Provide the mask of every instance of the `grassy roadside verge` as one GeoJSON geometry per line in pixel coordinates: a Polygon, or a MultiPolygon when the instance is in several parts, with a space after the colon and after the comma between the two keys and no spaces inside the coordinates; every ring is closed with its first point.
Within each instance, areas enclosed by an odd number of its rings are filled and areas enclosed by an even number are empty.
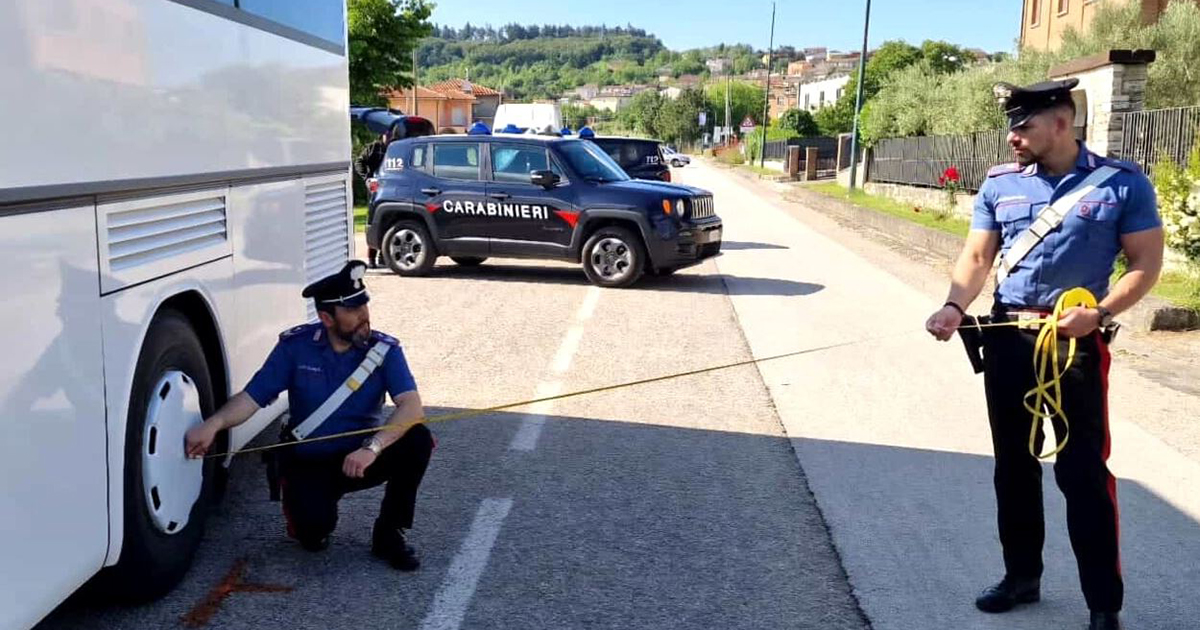
{"type": "Polygon", "coordinates": [[[354,206],[353,210],[354,222],[354,228],[356,232],[361,232],[365,231],[367,215],[367,208],[364,204],[359,206],[354,206]]]}
{"type": "Polygon", "coordinates": [[[808,190],[844,201],[848,201],[856,205],[895,216],[928,227],[956,235],[965,237],[969,230],[969,221],[954,216],[941,217],[924,209],[919,212],[914,210],[914,206],[882,196],[871,195],[857,188],[849,195],[844,187],[834,182],[806,185],[803,189],[808,190]]]}
{"type": "MultiPolygon", "coordinates": [[[[895,216],[921,225],[964,237],[969,232],[969,221],[956,217],[939,218],[929,212],[915,212],[912,206],[883,196],[871,195],[859,189],[855,190],[853,195],[848,196],[845,188],[836,183],[830,182],[805,186],[805,189],[866,208],[895,216]]],[[[1165,272],[1150,294],[1168,301],[1178,307],[1200,312],[1200,277],[1182,270],[1165,272]]],[[[1114,275],[1113,282],[1118,278],[1114,275]]]]}

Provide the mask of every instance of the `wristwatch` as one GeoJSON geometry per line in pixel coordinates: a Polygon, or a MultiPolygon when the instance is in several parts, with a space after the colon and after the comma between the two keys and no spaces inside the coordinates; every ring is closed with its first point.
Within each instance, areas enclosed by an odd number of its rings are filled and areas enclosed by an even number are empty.
{"type": "Polygon", "coordinates": [[[377,457],[382,452],[383,448],[375,436],[372,436],[363,441],[362,448],[372,451],[377,457]]]}
{"type": "Polygon", "coordinates": [[[1110,310],[1102,306],[1097,306],[1096,309],[1100,315],[1099,328],[1107,328],[1113,323],[1114,315],[1110,310]]]}

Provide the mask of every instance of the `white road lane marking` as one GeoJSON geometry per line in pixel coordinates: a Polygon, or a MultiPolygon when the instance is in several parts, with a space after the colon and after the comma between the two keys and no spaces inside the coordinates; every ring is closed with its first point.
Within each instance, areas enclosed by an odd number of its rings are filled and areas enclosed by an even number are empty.
{"type": "Polygon", "coordinates": [[[476,514],[469,531],[450,567],[435,597],[430,610],[420,626],[421,630],[457,630],[462,623],[501,527],[513,504],[512,498],[489,498],[483,500],[476,514]]]}
{"type": "MultiPolygon", "coordinates": [[[[583,337],[585,323],[595,312],[601,293],[600,287],[591,286],[575,316],[573,326],[569,329],[551,363],[551,373],[558,375],[565,374],[569,369],[583,337]]],[[[524,419],[510,445],[510,449],[521,451],[532,451],[536,446],[547,416],[551,414],[554,407],[553,400],[532,405],[529,414],[524,419]]],[[[540,383],[534,396],[540,398],[554,396],[562,392],[563,384],[559,379],[540,383]]]]}
{"type": "MultiPolygon", "coordinates": [[[[555,401],[545,401],[531,405],[528,415],[523,419],[522,423],[510,444],[510,449],[520,451],[531,451],[535,448],[547,416],[551,413],[555,401]]],[[[555,396],[562,392],[562,384],[560,380],[540,384],[535,394],[535,398],[541,398],[555,396]]]]}

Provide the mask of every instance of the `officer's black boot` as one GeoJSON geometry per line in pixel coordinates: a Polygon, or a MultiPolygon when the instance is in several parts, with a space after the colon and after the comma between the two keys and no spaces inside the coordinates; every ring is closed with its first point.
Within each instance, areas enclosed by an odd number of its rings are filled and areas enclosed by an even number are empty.
{"type": "Polygon", "coordinates": [[[413,547],[406,542],[402,530],[384,525],[380,520],[376,520],[373,531],[372,542],[372,554],[388,561],[392,567],[402,571],[412,571],[420,567],[420,562],[413,547]]]}
{"type": "Polygon", "coordinates": [[[1102,612],[1092,611],[1089,630],[1122,630],[1123,627],[1119,618],[1119,613],[1113,612],[1102,612]]]}
{"type": "Polygon", "coordinates": [[[986,589],[978,596],[975,603],[978,609],[985,612],[998,613],[1009,611],[1018,604],[1036,602],[1040,600],[1040,579],[1013,579],[1006,576],[1001,582],[986,589]]]}

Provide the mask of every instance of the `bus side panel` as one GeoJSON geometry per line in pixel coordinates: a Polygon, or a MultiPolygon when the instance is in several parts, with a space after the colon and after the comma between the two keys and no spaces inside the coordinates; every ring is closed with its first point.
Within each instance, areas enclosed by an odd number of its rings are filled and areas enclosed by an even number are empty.
{"type": "Polygon", "coordinates": [[[0,3],[0,75],[6,96],[0,100],[0,120],[23,122],[6,126],[6,140],[0,144],[0,188],[109,181],[316,164],[345,163],[350,157],[349,100],[346,57],[175,2],[136,0],[109,2],[66,0],[24,0],[0,3]],[[90,116],[76,113],[91,104],[104,104],[90,116]],[[106,147],[102,150],[72,151],[73,147],[106,147]]]}
{"type": "Polygon", "coordinates": [[[189,270],[128,288],[101,298],[100,309],[104,340],[105,395],[108,416],[108,457],[110,508],[109,550],[105,565],[113,565],[119,560],[124,528],[124,469],[125,439],[130,397],[138,358],[152,319],[162,304],[172,297],[187,292],[194,292],[200,295],[214,318],[220,342],[229,355],[236,351],[237,332],[235,326],[232,258],[228,257],[189,270]]]}
{"type": "MultiPolygon", "coordinates": [[[[305,187],[303,179],[284,181],[231,188],[228,221],[234,249],[236,319],[239,335],[236,347],[230,349],[230,394],[240,391],[263,363],[283,331],[305,321],[305,302],[301,295],[305,278],[305,187]]],[[[277,402],[231,432],[231,446],[238,448],[250,440],[286,408],[277,402]]],[[[286,393],[279,400],[286,401],[286,393]]]]}
{"type": "Polygon", "coordinates": [[[100,302],[95,231],[94,206],[88,206],[0,217],[0,292],[5,307],[0,308],[0,346],[5,354],[0,367],[0,627],[29,627],[102,567],[108,538],[103,359],[100,322],[96,317],[100,302]]]}

